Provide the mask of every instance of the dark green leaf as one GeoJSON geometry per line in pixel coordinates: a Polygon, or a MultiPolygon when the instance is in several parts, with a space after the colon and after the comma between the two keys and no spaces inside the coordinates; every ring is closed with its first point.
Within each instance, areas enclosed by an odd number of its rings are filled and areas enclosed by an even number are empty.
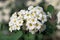
{"type": "Polygon", "coordinates": [[[35,40],[35,35],[30,33],[25,35],[24,36],[24,40],[35,40]]]}
{"type": "Polygon", "coordinates": [[[37,34],[37,40],[42,40],[43,36],[42,34],[37,34]]]}
{"type": "Polygon", "coordinates": [[[47,12],[53,13],[54,11],[54,7],[51,5],[49,5],[47,9],[47,12]]]}

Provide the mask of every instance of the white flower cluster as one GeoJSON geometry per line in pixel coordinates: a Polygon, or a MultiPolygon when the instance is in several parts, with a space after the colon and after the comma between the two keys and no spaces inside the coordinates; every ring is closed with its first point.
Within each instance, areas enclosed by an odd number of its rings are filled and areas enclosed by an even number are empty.
{"type": "Polygon", "coordinates": [[[28,31],[31,32],[33,34],[39,30],[39,32],[42,26],[47,20],[47,16],[41,7],[37,6],[35,7],[31,6],[27,8],[29,9],[27,10],[21,10],[21,11],[17,13],[15,12],[10,19],[9,26],[10,26],[9,30],[12,32],[14,30],[19,30],[22,25],[23,27],[23,23],[24,21],[22,20],[26,20],[26,30],[30,30],[28,31]],[[17,15],[18,15],[18,16],[17,17],[17,15]]]}
{"type": "Polygon", "coordinates": [[[9,29],[12,33],[12,30],[19,30],[21,28],[19,27],[23,25],[23,18],[22,14],[18,13],[19,17],[18,17],[16,12],[15,12],[10,19],[9,26],[11,27],[9,29]]]}

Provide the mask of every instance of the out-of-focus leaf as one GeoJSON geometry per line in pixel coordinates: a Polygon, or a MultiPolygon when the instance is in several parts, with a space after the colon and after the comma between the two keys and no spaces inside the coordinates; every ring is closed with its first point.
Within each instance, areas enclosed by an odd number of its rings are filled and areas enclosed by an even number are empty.
{"type": "Polygon", "coordinates": [[[28,37],[29,39],[28,34],[25,34],[24,36],[24,40],[29,40],[28,37]]]}
{"type": "Polygon", "coordinates": [[[42,34],[37,34],[37,40],[42,40],[43,36],[42,34]]]}
{"type": "Polygon", "coordinates": [[[54,24],[51,24],[48,20],[46,23],[46,30],[42,32],[44,35],[49,35],[49,36],[55,32],[56,30],[56,28],[54,24]]]}
{"type": "Polygon", "coordinates": [[[21,37],[23,33],[20,31],[18,32],[13,34],[9,36],[8,35],[4,35],[1,31],[0,34],[0,40],[17,40],[21,37]]]}
{"type": "Polygon", "coordinates": [[[35,40],[35,35],[30,33],[25,35],[24,36],[24,40],[35,40]]]}
{"type": "Polygon", "coordinates": [[[35,35],[30,33],[29,34],[29,40],[35,40],[35,35]]]}
{"type": "Polygon", "coordinates": [[[53,13],[54,11],[54,7],[51,5],[50,4],[47,8],[47,12],[53,13]]]}
{"type": "Polygon", "coordinates": [[[1,30],[0,32],[0,40],[8,40],[8,36],[3,34],[1,30]]]}
{"type": "Polygon", "coordinates": [[[14,33],[14,34],[10,36],[9,40],[18,40],[22,35],[23,34],[22,31],[18,31],[20,32],[14,33]]]}

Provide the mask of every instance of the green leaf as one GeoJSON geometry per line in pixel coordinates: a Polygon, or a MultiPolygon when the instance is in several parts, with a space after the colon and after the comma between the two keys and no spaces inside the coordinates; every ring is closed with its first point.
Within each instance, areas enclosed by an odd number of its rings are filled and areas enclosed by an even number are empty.
{"type": "Polygon", "coordinates": [[[29,40],[28,34],[25,34],[24,36],[24,40],[29,40]]]}
{"type": "Polygon", "coordinates": [[[44,31],[43,32],[44,35],[48,35],[51,36],[56,30],[56,26],[50,22],[48,20],[46,23],[46,30],[44,31]]]}
{"type": "Polygon", "coordinates": [[[42,34],[37,34],[37,40],[42,40],[43,36],[42,34]]]}
{"type": "Polygon", "coordinates": [[[30,33],[29,34],[25,34],[24,36],[24,40],[35,40],[35,35],[30,33]]]}
{"type": "Polygon", "coordinates": [[[20,31],[16,33],[14,33],[10,35],[4,35],[0,30],[0,40],[18,40],[22,35],[23,34],[22,31],[20,31]]]}
{"type": "Polygon", "coordinates": [[[54,7],[51,5],[49,5],[47,9],[47,12],[53,13],[54,11],[54,7]]]}
{"type": "Polygon", "coordinates": [[[22,31],[20,31],[10,36],[9,40],[18,40],[22,35],[23,34],[22,31]]]}
{"type": "Polygon", "coordinates": [[[35,40],[35,35],[30,33],[29,34],[29,40],[35,40]]]}
{"type": "Polygon", "coordinates": [[[0,32],[0,40],[8,40],[8,36],[3,34],[1,30],[0,32]]]}

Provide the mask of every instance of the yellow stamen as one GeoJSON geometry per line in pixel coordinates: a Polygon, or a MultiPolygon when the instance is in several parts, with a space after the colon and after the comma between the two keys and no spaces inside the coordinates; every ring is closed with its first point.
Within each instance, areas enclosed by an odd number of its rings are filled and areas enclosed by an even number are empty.
{"type": "Polygon", "coordinates": [[[29,16],[29,14],[26,15],[29,16]]]}
{"type": "Polygon", "coordinates": [[[36,23],[35,26],[38,26],[38,23],[36,23]]]}
{"type": "Polygon", "coordinates": [[[34,22],[34,19],[32,19],[32,22],[34,22]]]}
{"type": "Polygon", "coordinates": [[[29,25],[32,26],[31,22],[29,25]]]}

